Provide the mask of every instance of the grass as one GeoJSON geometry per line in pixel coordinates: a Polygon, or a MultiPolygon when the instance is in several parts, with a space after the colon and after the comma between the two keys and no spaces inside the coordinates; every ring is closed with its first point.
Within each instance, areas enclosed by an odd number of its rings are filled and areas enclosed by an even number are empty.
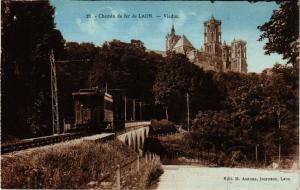
{"type": "Polygon", "coordinates": [[[146,174],[147,178],[146,181],[144,183],[146,188],[150,188],[151,186],[158,178],[163,172],[162,166],[160,160],[154,160],[154,161],[148,170],[147,169],[148,173],[146,174]]]}
{"type": "Polygon", "coordinates": [[[85,142],[78,140],[74,140],[69,142],[32,149],[25,150],[20,152],[3,155],[1,159],[2,173],[1,188],[15,188],[13,189],[28,188],[67,189],[88,188],[87,184],[91,181],[97,181],[101,179],[104,174],[114,171],[117,164],[124,163],[134,158],[136,154],[129,148],[118,141],[112,141],[104,144],[98,143],[99,144],[85,142]]]}
{"type": "Polygon", "coordinates": [[[140,165],[142,166],[139,173],[138,174],[134,172],[129,175],[126,180],[128,182],[120,189],[151,189],[151,186],[156,182],[159,177],[163,172],[162,165],[159,158],[157,157],[153,158],[155,159],[150,160],[146,163],[144,158],[142,159],[141,160],[140,165]]]}

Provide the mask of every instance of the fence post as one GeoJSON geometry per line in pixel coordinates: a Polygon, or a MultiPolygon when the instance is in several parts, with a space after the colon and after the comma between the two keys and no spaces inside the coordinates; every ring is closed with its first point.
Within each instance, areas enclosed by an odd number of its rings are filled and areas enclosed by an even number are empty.
{"type": "Polygon", "coordinates": [[[140,168],[139,163],[139,155],[137,155],[137,172],[139,172],[139,166],[140,168]]]}
{"type": "Polygon", "coordinates": [[[121,179],[120,169],[120,165],[117,165],[117,190],[121,190],[121,185],[120,184],[121,180],[120,177],[121,179]]]}
{"type": "Polygon", "coordinates": [[[145,155],[145,162],[148,163],[148,152],[146,152],[145,155]]]}

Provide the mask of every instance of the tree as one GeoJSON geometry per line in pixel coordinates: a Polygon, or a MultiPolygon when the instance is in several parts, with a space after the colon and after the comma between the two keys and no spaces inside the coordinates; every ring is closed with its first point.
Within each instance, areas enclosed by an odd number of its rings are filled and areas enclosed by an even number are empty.
{"type": "Polygon", "coordinates": [[[2,126],[3,137],[10,135],[22,137],[33,135],[44,134],[51,131],[51,115],[50,82],[50,73],[49,54],[52,48],[57,58],[63,51],[63,47],[64,41],[59,31],[55,29],[54,19],[54,8],[50,6],[48,1],[31,2],[17,1],[1,1],[3,7],[2,12],[3,14],[1,18],[2,23],[2,86],[3,91],[2,102],[3,115],[2,126]]]}
{"type": "MultiPolygon", "coordinates": [[[[218,84],[219,88],[226,95],[226,99],[223,102],[223,109],[230,115],[234,133],[240,140],[237,139],[236,143],[245,145],[249,153],[254,152],[258,145],[258,152],[264,153],[266,159],[278,153],[278,145],[280,144],[285,155],[293,154],[293,148],[297,139],[298,113],[298,78],[296,68],[290,66],[280,65],[275,65],[272,69],[270,74],[265,73],[259,74],[248,74],[248,75],[237,73],[221,73],[215,74],[214,79],[218,84]]],[[[254,154],[249,154],[250,159],[254,154]]]]}
{"type": "Polygon", "coordinates": [[[166,118],[170,118],[174,121],[180,121],[183,119],[186,112],[186,100],[185,95],[190,89],[191,81],[194,75],[199,74],[199,68],[188,61],[185,55],[181,54],[176,54],[172,53],[167,56],[164,64],[159,64],[158,71],[153,89],[156,104],[161,105],[165,108],[166,112],[166,118]]]}
{"type": "Polygon", "coordinates": [[[73,119],[75,114],[74,111],[74,104],[72,96],[72,93],[82,89],[91,87],[89,83],[90,79],[89,73],[96,56],[99,54],[99,47],[97,47],[92,43],[84,43],[69,42],[65,43],[63,55],[56,63],[57,78],[58,94],[59,105],[60,123],[63,123],[63,119],[67,122],[74,121],[73,119]]]}
{"type": "Polygon", "coordinates": [[[191,105],[192,115],[195,116],[198,112],[200,110],[221,110],[222,106],[221,102],[226,98],[226,92],[220,87],[222,87],[215,78],[219,73],[217,73],[213,71],[203,71],[198,69],[194,74],[192,78],[190,89],[191,93],[191,105]]]}
{"type": "MultiPolygon", "coordinates": [[[[146,52],[146,49],[141,41],[137,40],[133,40],[129,43],[122,42],[118,40],[114,40],[109,42],[104,43],[96,57],[90,72],[90,86],[97,86],[101,88],[108,86],[108,89],[117,89],[123,92],[126,96],[128,101],[130,101],[127,108],[132,110],[132,99],[136,99],[145,103],[153,105],[153,100],[152,87],[154,83],[156,72],[156,66],[161,63],[163,59],[161,55],[156,54],[152,52],[146,52]]],[[[130,115],[131,111],[127,114],[127,118],[134,118],[130,115]]]]}
{"type": "Polygon", "coordinates": [[[263,32],[260,37],[259,41],[266,39],[268,40],[264,48],[266,50],[265,54],[275,53],[275,52],[283,55],[283,59],[287,59],[287,61],[293,65],[297,65],[299,60],[299,56],[298,52],[299,48],[299,8],[297,0],[293,0],[289,1],[280,1],[280,6],[279,10],[275,10],[269,21],[262,25],[257,27],[263,32]]]}
{"type": "Polygon", "coordinates": [[[86,43],[68,42],[65,44],[64,51],[64,59],[71,60],[76,60],[89,61],[93,61],[98,54],[99,54],[99,50],[100,48],[95,46],[93,43],[86,43]]]}
{"type": "Polygon", "coordinates": [[[223,111],[204,111],[198,113],[193,122],[192,130],[193,136],[198,136],[198,139],[194,139],[195,141],[199,141],[201,145],[199,146],[210,146],[206,148],[217,150],[218,151],[225,152],[229,149],[240,144],[241,142],[238,135],[236,130],[234,130],[230,114],[223,111]]]}

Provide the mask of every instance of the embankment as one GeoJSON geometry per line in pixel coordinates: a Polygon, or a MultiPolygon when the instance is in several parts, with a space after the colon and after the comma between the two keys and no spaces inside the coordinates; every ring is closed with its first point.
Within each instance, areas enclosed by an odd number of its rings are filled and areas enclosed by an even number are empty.
{"type": "MultiPolygon", "coordinates": [[[[123,165],[137,158],[137,154],[132,150],[120,142],[116,140],[105,143],[89,143],[78,139],[67,142],[11,153],[2,156],[1,161],[2,171],[1,176],[1,187],[13,189],[29,188],[64,189],[85,189],[94,186],[101,186],[103,181],[107,181],[108,187],[112,187],[116,185],[114,179],[117,165],[123,165]],[[106,178],[110,175],[110,179],[106,178]]],[[[142,164],[143,158],[140,158],[141,162],[141,171],[138,173],[136,169],[130,170],[123,170],[124,176],[121,176],[122,182],[122,187],[133,186],[137,184],[142,184],[145,188],[149,182],[150,184],[154,174],[161,172],[161,165],[158,159],[142,164]],[[129,182],[131,178],[136,178],[133,184],[129,182]]],[[[132,167],[136,166],[136,162],[127,164],[132,167]]]]}

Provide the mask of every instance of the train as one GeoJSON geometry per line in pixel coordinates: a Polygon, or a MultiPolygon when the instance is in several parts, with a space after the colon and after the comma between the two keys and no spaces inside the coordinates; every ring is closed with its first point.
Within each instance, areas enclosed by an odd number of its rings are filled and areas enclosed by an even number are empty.
{"type": "Polygon", "coordinates": [[[66,132],[84,130],[91,132],[116,131],[124,128],[124,118],[122,118],[122,110],[118,109],[118,104],[123,100],[119,97],[115,102],[112,95],[108,93],[104,90],[95,89],[81,89],[77,92],[72,93],[74,104],[74,122],[70,125],[64,125],[64,131],[66,132]]]}

